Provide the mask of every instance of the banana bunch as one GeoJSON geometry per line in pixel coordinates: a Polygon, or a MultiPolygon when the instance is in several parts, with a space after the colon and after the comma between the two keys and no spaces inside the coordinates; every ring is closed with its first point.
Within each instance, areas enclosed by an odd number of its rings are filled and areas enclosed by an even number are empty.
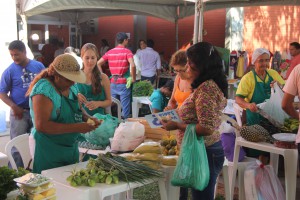
{"type": "Polygon", "coordinates": [[[297,133],[299,126],[299,121],[296,119],[290,118],[286,118],[284,122],[284,125],[281,129],[282,132],[288,132],[297,133]]]}

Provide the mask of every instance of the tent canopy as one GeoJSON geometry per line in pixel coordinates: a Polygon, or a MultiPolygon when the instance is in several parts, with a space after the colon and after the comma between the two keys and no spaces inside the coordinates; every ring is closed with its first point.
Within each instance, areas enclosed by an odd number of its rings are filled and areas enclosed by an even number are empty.
{"type": "MultiPolygon", "coordinates": [[[[154,16],[174,22],[177,20],[195,14],[195,9],[194,2],[198,0],[17,0],[18,4],[18,13],[29,17],[35,15],[47,15],[58,18],[62,21],[68,21],[81,23],[94,18],[102,16],[121,15],[133,14],[134,15],[145,15],[154,16]]],[[[204,10],[209,10],[221,8],[253,6],[272,5],[300,5],[300,0],[203,0],[205,4],[204,10]]]]}

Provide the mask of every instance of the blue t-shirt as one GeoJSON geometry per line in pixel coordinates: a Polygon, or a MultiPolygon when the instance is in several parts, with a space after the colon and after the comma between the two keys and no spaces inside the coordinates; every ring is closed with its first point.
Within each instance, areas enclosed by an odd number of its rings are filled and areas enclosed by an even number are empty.
{"type": "Polygon", "coordinates": [[[27,67],[23,67],[14,63],[11,64],[3,73],[1,77],[0,88],[0,93],[4,93],[8,94],[9,92],[9,97],[11,98],[14,103],[23,108],[29,108],[29,98],[25,96],[31,82],[37,74],[38,74],[45,68],[43,64],[37,61],[33,60],[29,60],[29,63],[25,66],[27,67]]]}
{"type": "Polygon", "coordinates": [[[152,108],[160,111],[161,112],[166,107],[168,103],[168,99],[161,93],[160,89],[155,89],[157,90],[154,90],[150,97],[151,104],[152,108]]]}

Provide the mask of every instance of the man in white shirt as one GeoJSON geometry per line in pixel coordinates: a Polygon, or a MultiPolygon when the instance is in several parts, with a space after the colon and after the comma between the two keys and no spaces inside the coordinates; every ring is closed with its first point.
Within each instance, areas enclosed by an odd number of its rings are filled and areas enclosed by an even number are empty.
{"type": "Polygon", "coordinates": [[[149,80],[153,85],[156,79],[159,74],[159,70],[161,69],[161,62],[159,54],[154,49],[153,51],[154,42],[152,39],[148,39],[147,42],[147,47],[144,49],[137,52],[137,55],[141,63],[141,80],[149,80]]]}

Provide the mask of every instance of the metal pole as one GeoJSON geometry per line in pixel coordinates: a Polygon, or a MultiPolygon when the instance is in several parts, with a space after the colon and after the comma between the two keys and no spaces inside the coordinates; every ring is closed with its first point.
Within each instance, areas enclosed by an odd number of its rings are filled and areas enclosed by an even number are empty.
{"type": "Polygon", "coordinates": [[[194,44],[198,42],[198,38],[199,24],[199,14],[200,10],[198,9],[198,5],[201,0],[196,0],[195,3],[195,8],[194,23],[194,29],[193,40],[193,44],[194,44]]]}
{"type": "Polygon", "coordinates": [[[176,47],[176,51],[177,51],[179,47],[178,42],[179,42],[178,39],[178,18],[176,18],[175,23],[175,33],[176,47]]]}
{"type": "Polygon", "coordinates": [[[201,42],[203,41],[203,27],[204,11],[204,5],[203,0],[200,0],[199,3],[199,24],[198,29],[199,27],[198,36],[198,41],[201,42]]]}

